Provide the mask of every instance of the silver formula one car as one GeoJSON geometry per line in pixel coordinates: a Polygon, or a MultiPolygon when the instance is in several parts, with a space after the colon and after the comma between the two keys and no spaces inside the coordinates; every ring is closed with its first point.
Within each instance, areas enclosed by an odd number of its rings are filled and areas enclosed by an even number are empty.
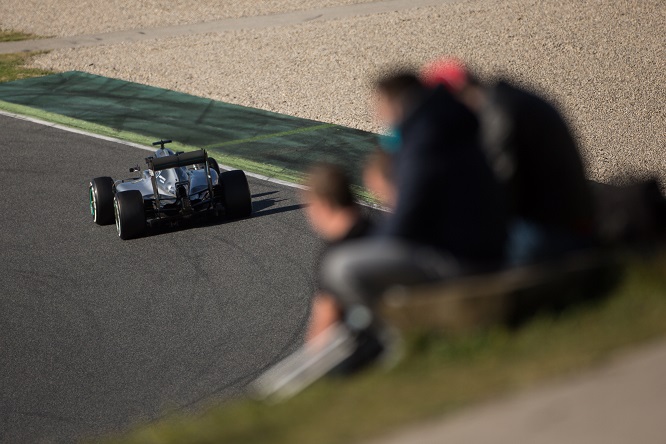
{"type": "Polygon", "coordinates": [[[141,173],[138,177],[114,181],[111,177],[97,177],[90,182],[89,191],[90,209],[94,222],[100,225],[115,223],[119,237],[125,239],[139,237],[145,232],[146,228],[164,224],[175,224],[182,220],[209,214],[222,218],[236,219],[250,216],[252,209],[251,196],[247,180],[243,171],[239,170],[221,172],[215,159],[208,156],[205,150],[182,153],[176,153],[163,146],[171,140],[161,140],[152,144],[160,146],[154,155],[146,158],[148,169],[142,171],[139,167],[130,168],[130,172],[141,173]]]}

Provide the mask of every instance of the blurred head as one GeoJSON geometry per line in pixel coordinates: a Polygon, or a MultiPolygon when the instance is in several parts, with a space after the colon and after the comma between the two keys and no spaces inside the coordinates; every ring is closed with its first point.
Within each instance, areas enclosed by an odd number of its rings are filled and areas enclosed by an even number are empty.
{"type": "Polygon", "coordinates": [[[323,238],[329,241],[333,241],[343,238],[355,224],[359,216],[358,208],[352,192],[348,176],[343,169],[338,166],[330,164],[318,164],[311,168],[305,182],[308,189],[303,192],[303,199],[306,205],[305,209],[306,215],[314,231],[323,238]]]}
{"type": "Polygon", "coordinates": [[[428,63],[423,66],[420,75],[422,82],[429,88],[434,88],[438,86],[443,86],[461,102],[474,111],[478,111],[482,105],[483,97],[483,92],[480,83],[461,60],[451,57],[444,57],[428,63]]]}
{"type": "Polygon", "coordinates": [[[421,78],[423,82],[427,87],[432,88],[442,85],[450,92],[455,95],[459,93],[467,86],[469,78],[469,72],[463,62],[455,58],[442,58],[425,64],[421,70],[421,78]]]}
{"type": "Polygon", "coordinates": [[[407,115],[423,95],[425,88],[415,73],[408,71],[402,71],[379,78],[375,83],[375,104],[377,116],[381,123],[390,126],[396,126],[402,122],[407,116],[407,115]]]}
{"type": "Polygon", "coordinates": [[[393,176],[393,159],[391,155],[378,147],[368,158],[364,171],[363,177],[366,188],[379,200],[382,205],[391,209],[395,207],[396,195],[396,191],[393,176]]]}

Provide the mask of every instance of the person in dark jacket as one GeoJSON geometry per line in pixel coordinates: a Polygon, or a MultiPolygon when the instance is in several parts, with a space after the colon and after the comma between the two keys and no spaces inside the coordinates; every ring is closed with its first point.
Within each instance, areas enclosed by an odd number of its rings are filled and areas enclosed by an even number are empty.
{"type": "MultiPolygon", "coordinates": [[[[369,239],[356,242],[334,250],[326,257],[322,268],[324,286],[346,306],[371,307],[386,289],[395,285],[412,285],[495,268],[503,261],[506,236],[506,212],[502,193],[478,143],[478,122],[472,113],[443,88],[428,90],[412,72],[404,72],[383,78],[376,85],[378,114],[385,123],[393,127],[393,134],[399,141],[399,147],[394,155],[394,175],[397,198],[393,212],[385,217],[369,239]]],[[[369,320],[368,310],[348,310],[348,324],[354,328],[365,328],[369,320]]]]}
{"type": "Polygon", "coordinates": [[[432,87],[444,86],[478,115],[481,125],[482,142],[489,160],[499,179],[505,186],[512,216],[508,254],[510,263],[516,265],[550,260],[594,244],[594,206],[589,183],[586,179],[583,163],[576,143],[565,121],[552,105],[540,97],[501,79],[491,85],[483,85],[456,59],[444,59],[428,65],[423,71],[424,82],[432,87]]]}
{"type": "Polygon", "coordinates": [[[391,210],[395,208],[396,200],[396,194],[395,183],[393,175],[393,156],[380,147],[377,147],[368,157],[363,173],[363,181],[366,188],[377,200],[382,207],[391,210]]]}

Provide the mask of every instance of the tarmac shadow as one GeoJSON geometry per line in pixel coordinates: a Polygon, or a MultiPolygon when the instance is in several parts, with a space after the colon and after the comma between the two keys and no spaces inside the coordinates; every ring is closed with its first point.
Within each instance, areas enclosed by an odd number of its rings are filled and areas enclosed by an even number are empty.
{"type": "Polygon", "coordinates": [[[266,198],[259,200],[253,200],[252,203],[253,214],[274,206],[278,203],[289,199],[282,199],[266,198]]]}
{"type": "Polygon", "coordinates": [[[269,209],[256,212],[254,212],[252,216],[253,218],[260,217],[277,214],[291,211],[300,210],[306,206],[302,204],[296,204],[292,205],[274,208],[269,209]]]}
{"type": "Polygon", "coordinates": [[[250,197],[253,199],[270,195],[273,195],[278,193],[280,192],[276,190],[275,191],[271,191],[260,193],[254,194],[250,197]]]}

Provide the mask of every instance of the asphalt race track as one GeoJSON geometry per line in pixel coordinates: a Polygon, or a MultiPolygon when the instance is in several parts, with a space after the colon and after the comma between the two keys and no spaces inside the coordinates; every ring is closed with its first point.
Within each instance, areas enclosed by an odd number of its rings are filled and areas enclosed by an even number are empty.
{"type": "Polygon", "coordinates": [[[0,442],[69,442],[122,431],[175,410],[202,407],[234,395],[266,367],[293,349],[301,340],[312,288],[312,262],[320,245],[308,230],[295,190],[259,180],[250,180],[255,214],[251,219],[220,224],[202,223],[176,230],[162,230],[142,239],[123,241],[117,237],[114,226],[97,227],[90,219],[87,184],[93,176],[129,177],[128,167],[145,163],[146,151],[0,115],[0,434],[0,442]]]}

